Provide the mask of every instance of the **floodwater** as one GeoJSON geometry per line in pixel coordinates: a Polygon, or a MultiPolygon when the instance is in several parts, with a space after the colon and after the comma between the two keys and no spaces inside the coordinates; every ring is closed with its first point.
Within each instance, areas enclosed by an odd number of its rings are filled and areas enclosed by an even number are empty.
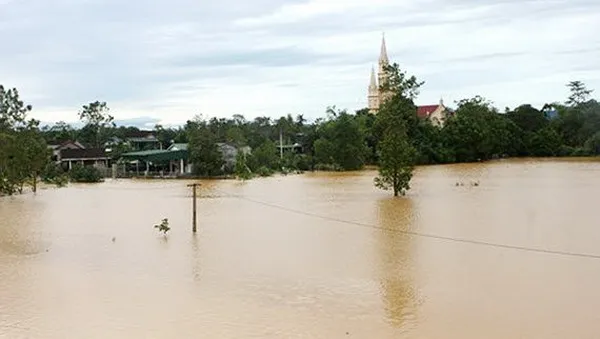
{"type": "Polygon", "coordinates": [[[600,338],[600,259],[529,251],[453,241],[448,238],[555,251],[600,255],[600,162],[589,160],[509,160],[490,163],[418,167],[409,195],[397,199],[371,185],[375,172],[337,173],[312,173],[247,181],[204,181],[198,192],[198,234],[191,234],[191,189],[186,181],[111,180],[98,185],[72,185],[67,188],[41,190],[36,194],[0,198],[0,337],[11,338],[480,338],[600,338]],[[153,226],[168,217],[172,229],[165,238],[153,226]],[[405,232],[440,236],[446,239],[409,235],[405,232]]]}

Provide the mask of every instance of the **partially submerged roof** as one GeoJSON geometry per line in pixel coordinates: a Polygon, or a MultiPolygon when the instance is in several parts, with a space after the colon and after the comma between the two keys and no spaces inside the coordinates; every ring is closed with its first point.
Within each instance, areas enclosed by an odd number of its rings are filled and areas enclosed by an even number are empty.
{"type": "Polygon", "coordinates": [[[122,154],[122,158],[130,160],[137,160],[153,162],[162,162],[174,160],[188,159],[188,154],[187,150],[188,149],[184,150],[148,150],[144,151],[132,152],[122,154]]]}
{"type": "Polygon", "coordinates": [[[99,159],[103,160],[109,158],[103,149],[99,148],[90,148],[86,149],[64,149],[60,151],[61,160],[95,160],[99,159]]]}

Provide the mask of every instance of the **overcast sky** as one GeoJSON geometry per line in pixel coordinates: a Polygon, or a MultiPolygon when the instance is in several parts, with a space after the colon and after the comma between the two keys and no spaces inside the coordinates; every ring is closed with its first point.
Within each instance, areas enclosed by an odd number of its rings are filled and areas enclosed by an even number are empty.
{"type": "Polygon", "coordinates": [[[344,0],[291,1],[287,0],[152,0],[0,0],[0,84],[20,89],[22,99],[34,106],[34,117],[43,121],[75,121],[82,105],[94,100],[106,101],[116,118],[138,124],[161,122],[167,124],[182,123],[200,113],[207,117],[243,114],[250,119],[260,115],[278,117],[284,114],[302,114],[311,119],[322,116],[328,105],[354,110],[365,107],[370,71],[378,58],[382,32],[385,32],[390,60],[425,82],[416,104],[434,104],[443,97],[446,104],[479,94],[491,100],[500,108],[526,103],[537,105],[553,101],[563,101],[567,95],[566,82],[579,79],[600,93],[600,1],[596,0],[344,0]]]}

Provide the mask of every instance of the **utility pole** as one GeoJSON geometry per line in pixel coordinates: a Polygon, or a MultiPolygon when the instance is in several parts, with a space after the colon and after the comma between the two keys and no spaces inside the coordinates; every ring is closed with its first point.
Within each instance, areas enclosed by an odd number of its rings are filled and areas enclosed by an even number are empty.
{"type": "Polygon", "coordinates": [[[186,186],[194,188],[193,189],[193,217],[192,215],[193,221],[193,226],[192,230],[194,234],[195,233],[197,232],[197,227],[196,206],[197,190],[197,186],[201,186],[200,185],[199,183],[193,183],[186,186]]]}
{"type": "Polygon", "coordinates": [[[283,157],[283,142],[282,129],[280,126],[280,131],[279,135],[280,143],[280,159],[284,158],[283,157]]]}

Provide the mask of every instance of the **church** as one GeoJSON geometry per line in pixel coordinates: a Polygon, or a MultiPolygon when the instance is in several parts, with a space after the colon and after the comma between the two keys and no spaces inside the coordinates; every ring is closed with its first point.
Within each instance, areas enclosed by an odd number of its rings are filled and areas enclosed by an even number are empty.
{"type": "MultiPolygon", "coordinates": [[[[377,75],[374,68],[371,69],[370,83],[368,89],[368,108],[370,113],[375,114],[377,113],[381,104],[386,100],[390,98],[391,93],[383,91],[380,87],[382,83],[386,81],[387,76],[385,70],[389,63],[385,38],[383,35],[378,63],[377,75]]],[[[437,104],[418,106],[416,114],[421,118],[429,120],[432,124],[442,127],[449,113],[443,103],[443,99],[437,104]]]]}

